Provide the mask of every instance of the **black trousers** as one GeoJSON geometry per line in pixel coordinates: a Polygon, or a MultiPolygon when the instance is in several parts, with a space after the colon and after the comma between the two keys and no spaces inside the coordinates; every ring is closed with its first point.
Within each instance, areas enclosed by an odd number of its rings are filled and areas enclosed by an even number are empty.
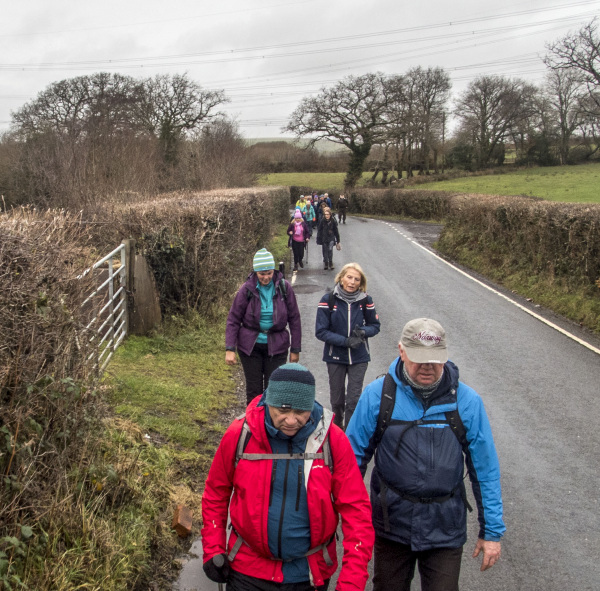
{"type": "Polygon", "coordinates": [[[268,344],[256,343],[250,355],[246,355],[240,351],[238,352],[243,369],[246,381],[246,395],[248,403],[253,400],[256,396],[261,395],[267,388],[270,376],[275,369],[286,363],[287,359],[287,352],[271,356],[268,355],[268,344]]]}
{"type": "MultiPolygon", "coordinates": [[[[315,588],[310,584],[310,581],[295,583],[277,583],[270,580],[257,578],[242,574],[232,570],[226,586],[226,591],[314,591],[315,588]]],[[[323,585],[316,587],[316,591],[327,591],[329,584],[329,580],[326,580],[323,585]]]]}
{"type": "Polygon", "coordinates": [[[299,264],[303,260],[305,247],[305,243],[292,240],[292,249],[294,257],[294,265],[299,264]]]}
{"type": "Polygon", "coordinates": [[[374,566],[373,591],[410,591],[412,581],[415,571],[415,566],[418,562],[422,591],[458,591],[458,586],[463,548],[439,548],[416,552],[411,550],[410,546],[398,543],[376,535],[374,550],[374,566]]]}
{"type": "Polygon", "coordinates": [[[344,429],[346,428],[355,409],[362,391],[364,379],[368,364],[367,362],[349,365],[332,363],[327,363],[330,391],[330,401],[332,409],[335,415],[334,420],[335,424],[344,429]]]}

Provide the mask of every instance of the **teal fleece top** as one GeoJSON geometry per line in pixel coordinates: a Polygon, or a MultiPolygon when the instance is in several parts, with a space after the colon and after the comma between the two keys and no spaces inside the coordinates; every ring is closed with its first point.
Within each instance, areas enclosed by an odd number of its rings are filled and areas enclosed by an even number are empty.
{"type": "Polygon", "coordinates": [[[260,332],[257,339],[257,343],[267,344],[267,336],[266,332],[273,326],[273,299],[275,295],[275,286],[272,279],[269,284],[264,286],[257,281],[257,289],[259,293],[261,302],[260,323],[260,332]]]}

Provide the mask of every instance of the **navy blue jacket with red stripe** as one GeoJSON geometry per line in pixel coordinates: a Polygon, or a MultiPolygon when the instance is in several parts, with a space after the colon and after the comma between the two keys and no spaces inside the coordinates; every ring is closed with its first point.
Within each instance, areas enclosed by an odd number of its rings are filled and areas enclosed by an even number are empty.
{"type": "Polygon", "coordinates": [[[344,364],[348,365],[369,362],[370,358],[368,339],[378,334],[380,330],[380,322],[372,299],[366,292],[362,298],[350,304],[330,293],[325,294],[321,299],[318,305],[315,333],[317,338],[324,342],[323,361],[330,363],[344,364]],[[356,326],[365,331],[365,336],[367,340],[355,349],[350,349],[345,343],[356,326]],[[329,296],[334,297],[334,305],[332,310],[329,309],[329,296]],[[362,299],[366,299],[365,312],[363,315],[363,308],[362,299]]]}

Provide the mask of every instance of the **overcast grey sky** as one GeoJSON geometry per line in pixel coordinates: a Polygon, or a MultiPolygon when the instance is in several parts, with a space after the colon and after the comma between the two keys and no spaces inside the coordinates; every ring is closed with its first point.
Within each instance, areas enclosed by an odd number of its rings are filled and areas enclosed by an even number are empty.
{"type": "Polygon", "coordinates": [[[540,58],[545,54],[545,44],[579,28],[600,13],[600,0],[540,0],[495,2],[476,0],[402,2],[398,0],[205,0],[106,0],[99,2],[56,0],[3,0],[0,34],[0,131],[9,129],[10,113],[34,97],[52,82],[101,71],[115,72],[142,77],[185,72],[206,88],[223,89],[231,100],[223,109],[237,120],[245,137],[279,137],[283,125],[302,97],[313,94],[347,76],[379,71],[389,74],[402,73],[415,66],[445,68],[451,76],[455,97],[479,74],[496,74],[542,82],[546,70],[540,58]]]}

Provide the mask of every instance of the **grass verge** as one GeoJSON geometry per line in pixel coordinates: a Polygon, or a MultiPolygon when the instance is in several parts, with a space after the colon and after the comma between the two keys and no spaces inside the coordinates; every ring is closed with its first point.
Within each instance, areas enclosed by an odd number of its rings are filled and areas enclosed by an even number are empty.
{"type": "Polygon", "coordinates": [[[595,286],[573,286],[557,280],[552,277],[536,274],[526,269],[510,269],[507,264],[503,264],[501,255],[496,256],[492,261],[478,251],[465,247],[461,248],[453,248],[451,252],[440,249],[442,253],[448,256],[453,260],[473,270],[520,295],[573,321],[599,335],[600,335],[600,281],[595,286]]]}
{"type": "MultiPolygon", "coordinates": [[[[64,558],[65,571],[74,572],[93,561],[92,554],[98,556],[99,567],[79,577],[91,589],[171,589],[174,575],[173,557],[188,548],[190,540],[198,536],[201,525],[201,496],[207,472],[222,434],[233,418],[242,412],[245,394],[240,395],[238,370],[224,364],[224,335],[227,309],[208,320],[191,311],[186,317],[171,317],[165,321],[160,332],[148,337],[129,337],[115,355],[103,379],[102,389],[111,409],[105,422],[99,446],[92,454],[96,459],[87,470],[92,501],[102,499],[101,510],[81,509],[81,519],[93,515],[93,520],[84,527],[76,529],[78,553],[64,558]],[[185,504],[194,514],[192,537],[182,542],[170,527],[174,508],[178,504],[185,504]],[[106,541],[107,547],[97,549],[98,538],[106,541]],[[109,582],[105,576],[109,571],[115,574],[109,582]],[[84,530],[89,532],[89,541],[81,534],[84,530]]],[[[286,225],[281,225],[268,247],[277,261],[288,259],[286,225]]],[[[76,589],[73,578],[62,577],[64,583],[52,589],[76,589]]]]}

